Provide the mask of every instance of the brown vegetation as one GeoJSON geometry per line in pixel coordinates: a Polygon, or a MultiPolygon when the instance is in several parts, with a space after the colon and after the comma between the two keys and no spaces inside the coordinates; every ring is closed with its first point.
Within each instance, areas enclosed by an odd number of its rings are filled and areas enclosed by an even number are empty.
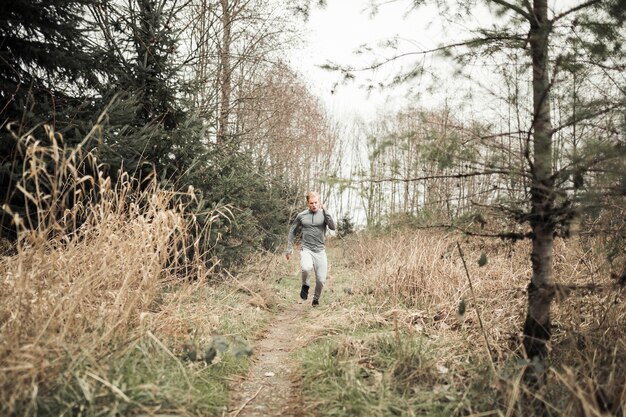
{"type": "MultiPolygon", "coordinates": [[[[197,255],[193,261],[187,256],[190,251],[202,251],[189,232],[195,227],[193,216],[186,214],[175,193],[165,191],[153,185],[139,190],[131,179],[120,180],[113,189],[107,179],[89,189],[95,180],[87,175],[82,182],[75,179],[80,171],[75,160],[91,160],[91,156],[78,157],[79,152],[66,150],[55,144],[48,153],[33,143],[27,147],[30,170],[21,189],[36,206],[39,227],[31,229],[24,228],[13,248],[0,261],[0,411],[2,415],[59,415],[69,410],[106,409],[149,411],[151,404],[158,409],[176,409],[177,401],[188,402],[180,412],[194,414],[194,405],[178,393],[164,393],[165,385],[141,384],[143,380],[159,379],[159,372],[172,373],[164,364],[164,360],[174,359],[171,365],[176,371],[184,342],[208,345],[214,331],[220,327],[221,311],[206,300],[212,289],[205,284],[210,273],[197,255]],[[159,360],[155,377],[140,373],[140,359],[132,359],[133,355],[159,360]],[[65,209],[63,203],[68,195],[85,197],[71,210],[65,209]],[[133,381],[143,387],[139,389],[126,385],[133,381]],[[134,392],[141,400],[132,399],[134,392]],[[45,164],[52,158],[55,164],[45,164]]],[[[192,379],[198,375],[181,369],[181,375],[160,380],[167,384],[183,384],[191,397],[197,396],[192,379]]],[[[20,215],[11,212],[18,224],[22,222],[20,215]]],[[[213,221],[221,216],[216,212],[213,221]]]]}
{"type": "MultiPolygon", "coordinates": [[[[468,393],[479,376],[468,374],[468,364],[483,361],[496,373],[490,387],[496,390],[500,405],[495,408],[509,415],[524,415],[521,397],[530,394],[520,378],[529,363],[525,361],[520,331],[524,318],[527,284],[532,270],[528,258],[529,242],[511,242],[465,238],[450,234],[417,231],[396,231],[389,235],[364,235],[346,244],[345,253],[351,265],[362,275],[356,287],[358,293],[370,297],[375,305],[401,328],[436,342],[438,361],[454,374],[458,391],[468,393]],[[472,294],[456,242],[462,247],[474,293],[472,294]],[[488,261],[484,266],[478,266],[482,253],[488,261]]],[[[623,330],[626,319],[626,306],[623,301],[624,289],[610,275],[595,240],[579,238],[567,241],[557,240],[554,269],[558,292],[553,316],[554,334],[550,344],[549,381],[537,395],[548,404],[550,414],[578,416],[622,415],[626,401],[626,341],[623,330]]]]}

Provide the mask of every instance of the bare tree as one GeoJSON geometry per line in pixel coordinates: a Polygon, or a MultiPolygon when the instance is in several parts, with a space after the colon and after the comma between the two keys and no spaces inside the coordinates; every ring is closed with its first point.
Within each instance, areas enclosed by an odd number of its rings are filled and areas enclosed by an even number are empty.
{"type": "Polygon", "coordinates": [[[256,98],[247,96],[247,92],[251,86],[258,82],[272,66],[291,45],[295,36],[294,21],[290,19],[287,7],[277,2],[266,2],[258,0],[192,0],[193,8],[191,19],[193,23],[190,33],[190,47],[197,52],[197,64],[194,68],[194,77],[197,85],[195,101],[201,104],[202,113],[209,125],[214,128],[215,139],[218,144],[241,142],[246,133],[241,117],[243,109],[251,109],[250,101],[256,98]]]}
{"type": "Polygon", "coordinates": [[[264,172],[274,178],[282,178],[284,182],[300,192],[310,188],[321,189],[323,185],[321,179],[329,175],[334,171],[331,157],[334,151],[336,138],[320,103],[308,90],[296,73],[283,64],[278,63],[262,79],[245,92],[246,98],[238,108],[238,116],[241,120],[242,134],[245,138],[243,144],[253,156],[264,172]]]}

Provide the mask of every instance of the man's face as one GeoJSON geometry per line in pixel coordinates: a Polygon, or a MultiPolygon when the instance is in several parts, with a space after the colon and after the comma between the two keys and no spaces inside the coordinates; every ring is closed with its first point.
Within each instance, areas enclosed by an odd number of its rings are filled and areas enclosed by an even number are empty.
{"type": "Polygon", "coordinates": [[[317,211],[319,207],[319,198],[316,196],[310,196],[308,200],[308,207],[310,211],[314,213],[317,212],[317,211]]]}

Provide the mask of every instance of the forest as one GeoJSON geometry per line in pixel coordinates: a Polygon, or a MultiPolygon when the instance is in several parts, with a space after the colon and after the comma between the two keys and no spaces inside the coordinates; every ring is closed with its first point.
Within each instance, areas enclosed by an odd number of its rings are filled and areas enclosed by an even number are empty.
{"type": "Polygon", "coordinates": [[[404,107],[377,108],[373,117],[344,118],[334,113],[289,57],[305,44],[303,29],[313,14],[342,0],[16,0],[0,2],[0,344],[0,416],[266,416],[626,416],[626,53],[626,0],[576,0],[550,3],[546,0],[398,1],[363,0],[359,6],[373,17],[392,4],[401,4],[406,16],[431,16],[452,33],[435,47],[422,48],[417,40],[407,49],[400,39],[355,50],[366,65],[323,61],[318,65],[338,78],[337,92],[369,75],[361,88],[381,92],[399,90],[414,94],[404,107]],[[319,307],[300,302],[300,260],[285,259],[288,231],[312,189],[338,225],[325,236],[330,269],[319,307]],[[443,101],[425,98],[443,90],[443,101]]]}

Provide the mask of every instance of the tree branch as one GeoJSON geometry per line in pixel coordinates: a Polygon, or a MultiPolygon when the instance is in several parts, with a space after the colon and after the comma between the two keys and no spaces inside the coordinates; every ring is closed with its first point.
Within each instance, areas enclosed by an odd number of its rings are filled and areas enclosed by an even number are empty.
{"type": "Polygon", "coordinates": [[[533,17],[527,12],[520,7],[519,7],[504,0],[491,0],[491,2],[495,3],[504,7],[517,13],[526,19],[530,21],[533,17]]]}
{"type": "Polygon", "coordinates": [[[583,113],[583,115],[579,117],[573,117],[564,123],[552,129],[552,135],[559,131],[566,128],[586,120],[592,119],[594,118],[610,112],[616,109],[623,107],[623,103],[617,103],[602,109],[601,109],[591,113],[583,113]]]}
{"type": "Polygon", "coordinates": [[[585,8],[601,3],[602,0],[590,0],[586,2],[579,5],[556,16],[552,19],[552,22],[556,22],[561,19],[562,19],[570,14],[574,13],[585,8]]]}
{"type": "Polygon", "coordinates": [[[357,68],[351,67],[343,68],[339,66],[330,64],[322,66],[322,68],[333,70],[341,70],[347,72],[356,72],[373,70],[404,57],[413,56],[419,56],[433,53],[462,46],[468,46],[470,47],[475,44],[492,41],[518,39],[517,37],[505,36],[489,36],[491,37],[476,38],[452,44],[440,46],[429,50],[417,51],[409,52],[393,56],[381,62],[375,63],[366,67],[357,68]]]}
{"type": "Polygon", "coordinates": [[[418,181],[439,179],[454,178],[465,178],[479,176],[486,176],[496,174],[510,175],[513,172],[506,170],[491,170],[489,171],[477,171],[465,173],[451,174],[433,175],[429,175],[421,177],[407,178],[395,178],[391,177],[387,178],[364,180],[360,180],[359,183],[372,183],[395,182],[413,182],[418,181]]]}

